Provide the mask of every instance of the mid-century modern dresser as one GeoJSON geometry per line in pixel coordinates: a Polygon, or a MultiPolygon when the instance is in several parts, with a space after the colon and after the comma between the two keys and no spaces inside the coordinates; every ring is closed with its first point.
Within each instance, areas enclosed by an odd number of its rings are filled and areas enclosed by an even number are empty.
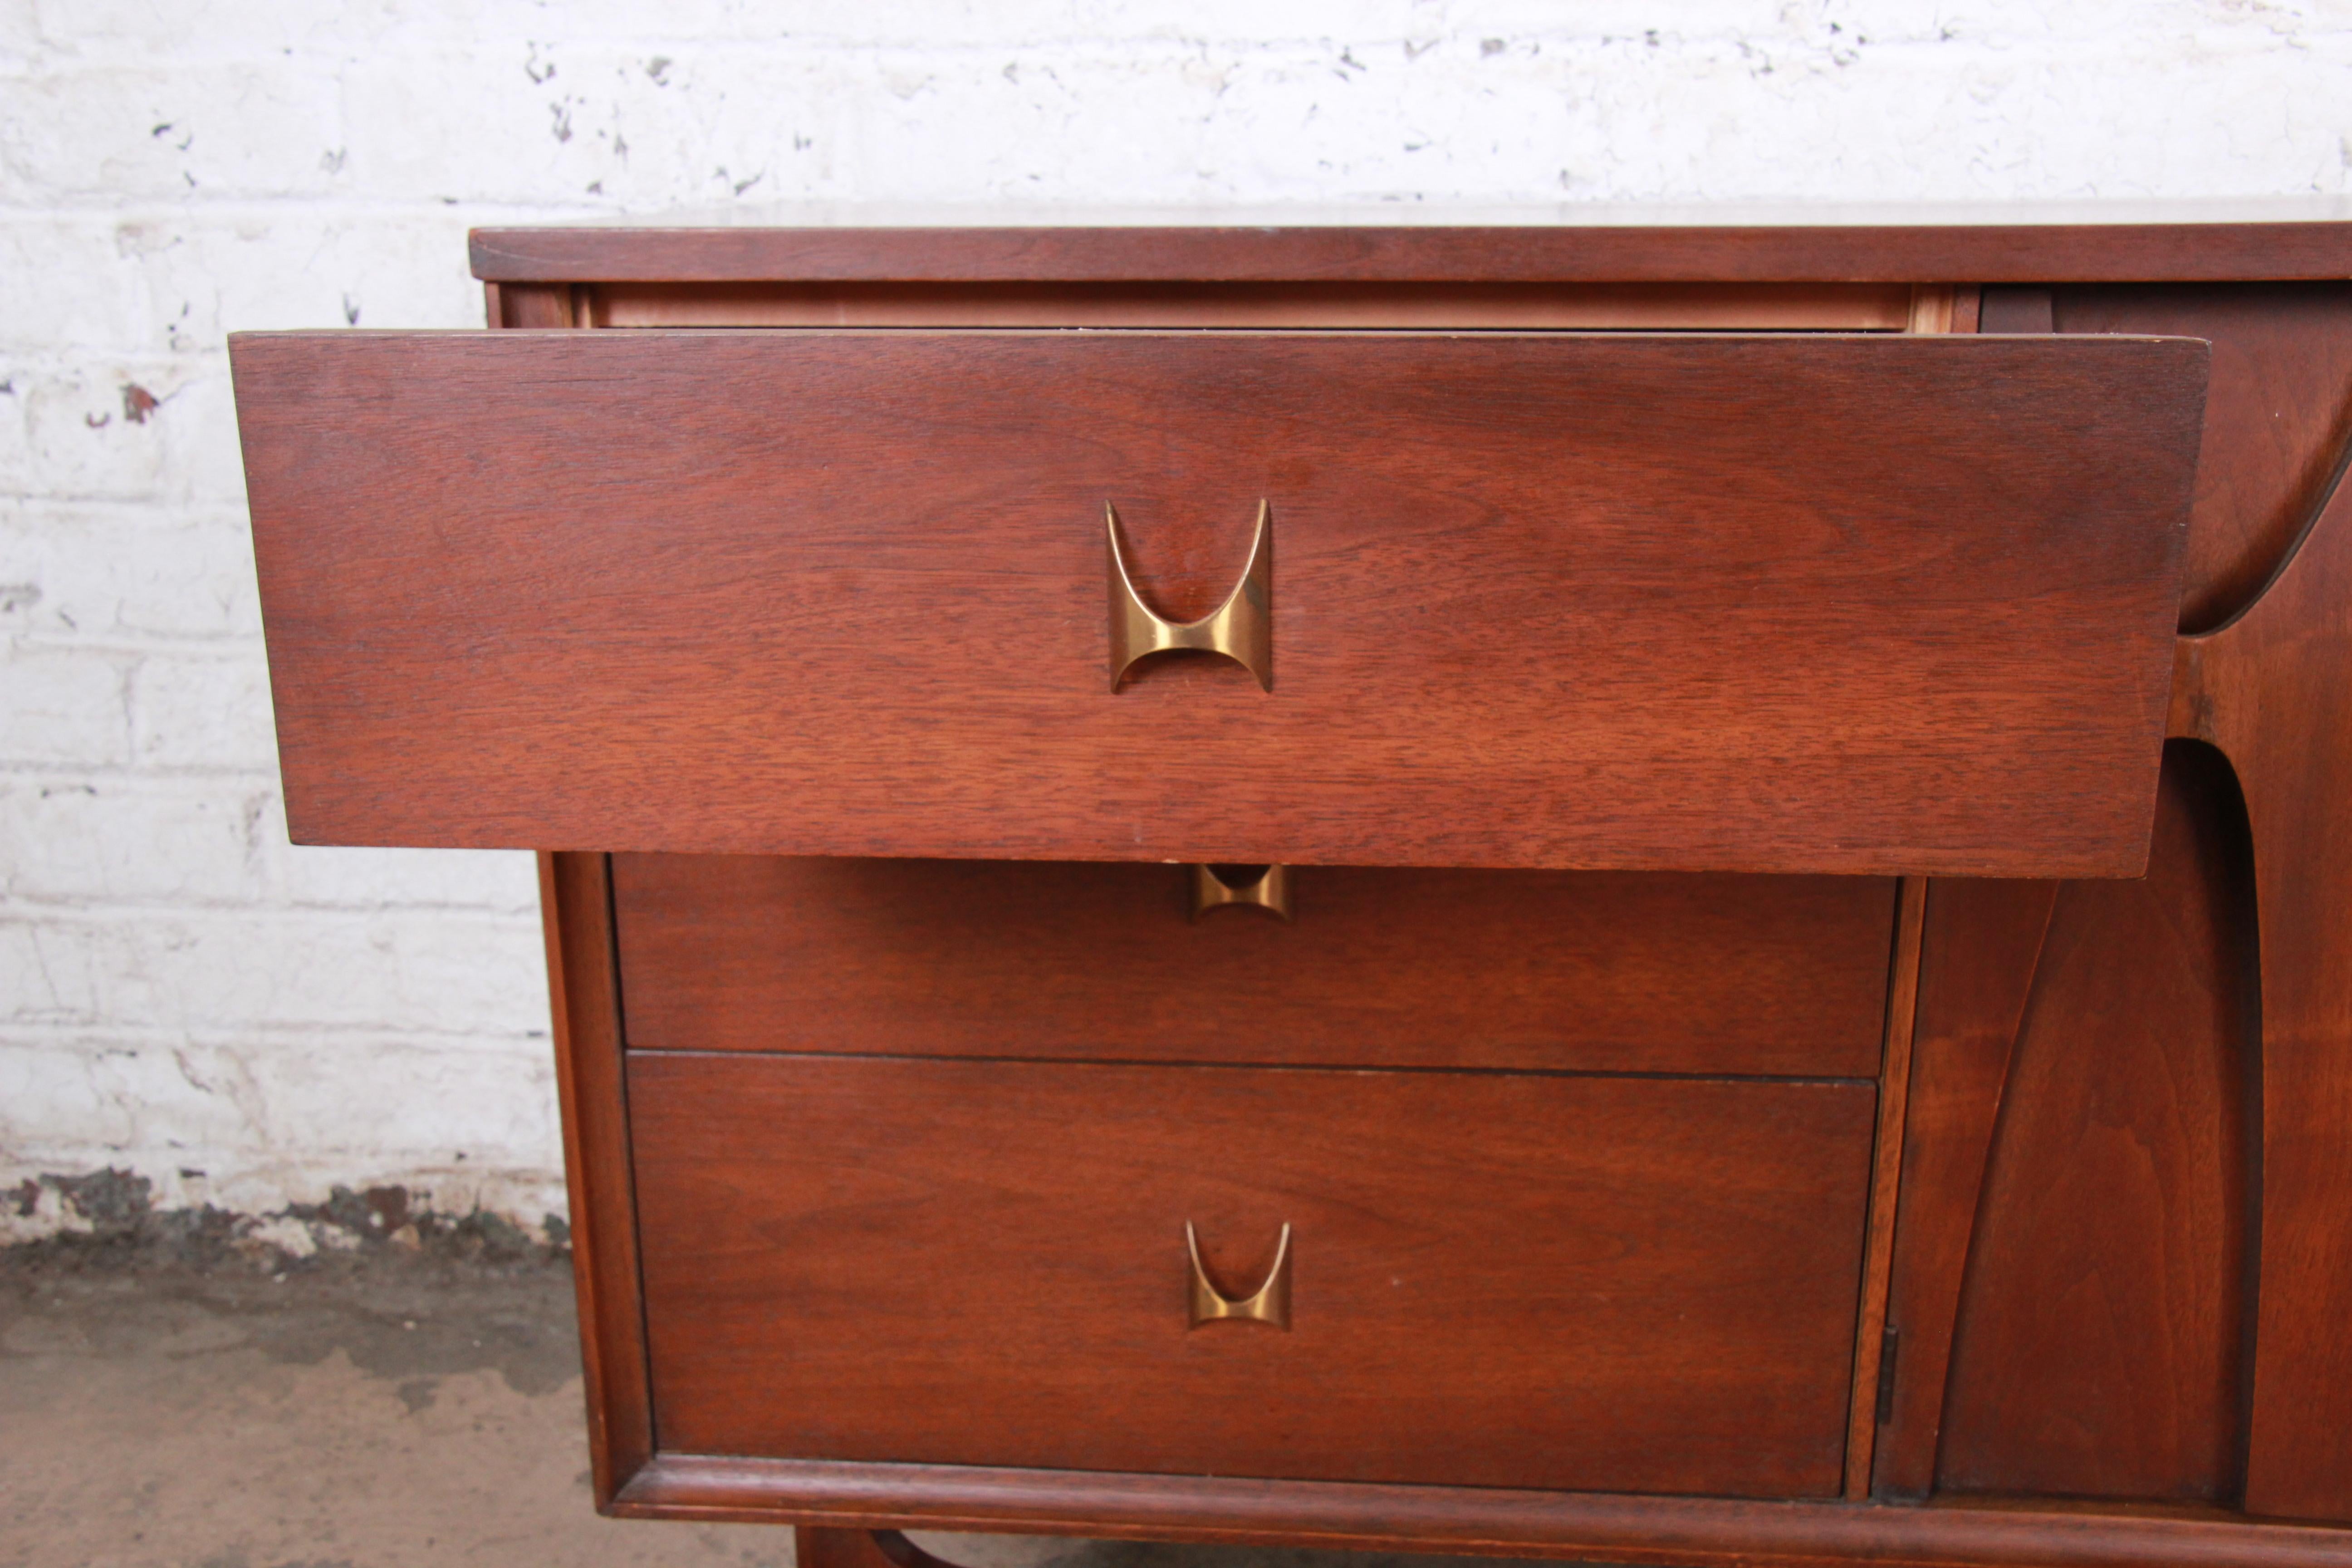
{"type": "Polygon", "coordinates": [[[921,1563],[900,1530],[999,1530],[1711,1564],[2352,1564],[2352,221],[2121,220],[1941,222],[481,230],[472,242],[494,331],[248,333],[231,344],[289,823],[301,843],[536,847],[541,861],[597,1494],[616,1515],[793,1522],[809,1568],[921,1563]]]}

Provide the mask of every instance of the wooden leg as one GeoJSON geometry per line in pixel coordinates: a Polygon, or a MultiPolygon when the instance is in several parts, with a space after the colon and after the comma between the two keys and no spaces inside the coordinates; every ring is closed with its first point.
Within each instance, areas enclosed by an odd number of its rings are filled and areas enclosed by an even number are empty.
{"type": "Polygon", "coordinates": [[[801,1526],[794,1529],[797,1568],[953,1568],[949,1564],[920,1549],[900,1531],[801,1526]]]}

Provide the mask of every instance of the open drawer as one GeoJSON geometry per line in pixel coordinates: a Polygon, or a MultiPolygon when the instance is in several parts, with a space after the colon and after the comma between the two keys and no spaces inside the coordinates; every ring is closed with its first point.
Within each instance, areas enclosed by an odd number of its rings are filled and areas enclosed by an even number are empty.
{"type": "Polygon", "coordinates": [[[2136,875],[2149,835],[2207,351],[2193,340],[1737,335],[768,331],[243,334],[231,342],[290,826],[298,842],[806,854],[2053,876],[2136,875]],[[1112,647],[1219,636],[1247,660],[1147,658],[1114,685],[1112,647]]]}

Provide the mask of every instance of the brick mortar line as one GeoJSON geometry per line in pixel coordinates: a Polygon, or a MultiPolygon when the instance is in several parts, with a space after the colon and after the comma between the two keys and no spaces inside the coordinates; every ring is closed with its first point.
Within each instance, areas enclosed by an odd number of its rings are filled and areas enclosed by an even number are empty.
{"type": "Polygon", "coordinates": [[[478,922],[508,922],[537,931],[541,919],[537,910],[516,906],[457,903],[410,904],[391,900],[369,904],[324,904],[292,901],[114,900],[100,897],[35,901],[12,894],[0,899],[0,925],[58,928],[79,923],[110,925],[125,921],[152,921],[193,910],[214,914],[251,912],[289,918],[309,914],[433,914],[444,924],[455,916],[478,922]]]}
{"type": "Polygon", "coordinates": [[[273,1047],[298,1045],[327,1036],[352,1042],[397,1047],[407,1045],[470,1042],[471,1047],[524,1047],[544,1050],[550,1037],[545,1031],[458,1030],[421,1026],[412,1029],[343,1024],[308,1025],[265,1022],[237,1026],[235,1029],[174,1028],[164,1026],[110,1025],[94,1028],[37,1022],[0,1021],[0,1047],[64,1045],[84,1047],[115,1043],[142,1048],[182,1047],[232,1048],[262,1041],[273,1047]]]}
{"type": "MultiPolygon", "coordinates": [[[[168,508],[178,503],[178,498],[163,495],[145,495],[87,491],[33,491],[0,489],[0,504],[11,502],[41,502],[73,505],[93,502],[116,502],[128,505],[153,505],[159,508],[168,508]]],[[[215,494],[210,496],[186,498],[190,504],[215,506],[245,505],[243,495],[215,494]]]]}
{"type": "MultiPolygon", "coordinates": [[[[341,47],[309,45],[157,50],[142,42],[36,41],[34,49],[76,49],[68,65],[39,61],[24,71],[0,68],[0,75],[47,80],[114,72],[247,65],[338,77],[353,67],[421,65],[536,47],[559,66],[566,55],[597,60],[675,50],[709,50],[733,61],[753,59],[825,62],[852,48],[864,59],[969,58],[997,67],[1056,54],[1106,51],[1121,63],[1148,52],[1195,58],[1202,49],[1224,48],[1287,64],[1331,66],[1343,49],[1352,54],[1415,45],[1454,44],[1454,51],[1436,58],[1477,66],[1491,57],[1474,53],[1476,29],[1451,22],[1423,29],[1301,32],[1275,37],[1225,31],[1140,27],[1129,31],[973,36],[959,39],[914,35],[895,38],[853,30],[737,33],[600,34],[591,40],[550,39],[545,20],[530,29],[404,38],[395,49],[374,48],[365,62],[352,58],[352,46],[376,40],[347,34],[341,47]]],[[[2110,54],[2115,43],[2111,16],[2078,31],[2021,24],[1944,37],[1935,28],[1832,34],[1802,24],[1759,26],[1728,5],[1721,24],[1694,27],[1572,28],[1557,25],[1507,29],[1500,35],[1512,44],[1639,48],[1645,54],[1714,45],[1780,47],[1825,55],[1834,50],[1918,48],[1966,52],[2030,44],[2038,50],[2074,47],[2110,54]]],[[[2185,5],[2172,8],[2183,21],[2196,19],[2199,47],[2221,36],[2269,46],[2325,26],[2281,31],[2253,15],[2233,23],[2185,5]]],[[[673,54],[674,65],[694,63],[673,54]]]]}
{"type": "Polygon", "coordinates": [[[276,768],[194,765],[141,768],[111,765],[88,761],[50,762],[0,758],[0,779],[18,778],[51,781],[145,779],[243,780],[268,785],[275,794],[281,781],[276,768]]]}
{"type": "MultiPolygon", "coordinates": [[[[159,372],[200,372],[205,374],[227,372],[229,362],[226,345],[160,353],[121,351],[109,346],[68,342],[48,351],[9,353],[5,368],[8,378],[58,376],[62,372],[88,377],[94,368],[152,375],[159,372]]],[[[165,416],[159,413],[148,416],[151,425],[165,416]]],[[[21,396],[26,389],[19,384],[15,395],[21,396]]]]}
{"type": "Polygon", "coordinates": [[[76,1028],[70,1021],[10,1020],[0,1024],[0,1051],[16,1050],[86,1060],[100,1059],[107,1052],[157,1053],[185,1048],[228,1052],[249,1051],[269,1059],[325,1048],[364,1050],[375,1056],[406,1051],[431,1057],[467,1058],[520,1062],[534,1075],[554,1073],[554,1058],[545,1036],[504,1030],[472,1033],[420,1028],[405,1033],[332,1024],[257,1024],[240,1030],[235,1037],[197,1037],[199,1031],[171,1031],[162,1026],[149,1026],[154,1034],[101,1033],[76,1028]]]}
{"type": "Polygon", "coordinates": [[[396,916],[428,915],[447,919],[512,921],[536,934],[541,919],[539,910],[514,906],[457,902],[412,902],[392,898],[365,903],[259,899],[238,900],[212,899],[180,901],[118,900],[100,894],[66,895],[49,898],[12,894],[0,896],[0,925],[58,929],[75,923],[78,916],[147,921],[176,910],[215,916],[236,916],[258,913],[278,915],[396,916]]]}
{"type": "Polygon", "coordinates": [[[535,933],[541,919],[537,908],[451,901],[415,902],[391,897],[370,902],[340,902],[259,898],[248,900],[121,900],[93,893],[47,897],[19,894],[0,895],[0,924],[16,926],[37,924],[47,930],[73,923],[71,917],[85,914],[145,920],[174,911],[192,911],[215,916],[262,913],[287,915],[426,915],[504,920],[525,923],[535,933]]]}
{"type": "Polygon", "coordinates": [[[238,649],[267,650],[261,632],[152,633],[126,638],[116,633],[88,634],[34,626],[6,633],[5,654],[21,650],[48,652],[71,651],[141,659],[198,653],[209,656],[194,662],[233,663],[226,650],[238,649]]]}
{"type": "MultiPolygon", "coordinates": [[[[121,773],[101,774],[84,764],[59,764],[65,767],[80,769],[79,773],[54,773],[16,771],[13,767],[0,767],[0,786],[21,783],[71,785],[79,780],[96,783],[102,777],[109,784],[127,784],[185,783],[213,775],[192,775],[184,773],[121,773]]],[[[224,782],[247,781],[255,787],[267,786],[264,792],[273,797],[278,794],[277,774],[274,770],[268,773],[237,773],[220,775],[224,782]]],[[[181,793],[159,789],[151,793],[161,794],[181,793]]]]}
{"type": "MultiPolygon", "coordinates": [[[[244,506],[214,502],[209,516],[203,515],[203,503],[174,504],[170,510],[181,517],[194,514],[190,521],[196,525],[234,524],[241,528],[247,524],[248,513],[244,506]]],[[[57,512],[111,514],[121,513],[132,517],[158,510],[156,503],[112,499],[89,501],[51,503],[57,512]]],[[[27,502],[27,510],[17,515],[40,521],[39,502],[27,502]]],[[[53,521],[70,527],[70,519],[53,516],[53,521]]]]}

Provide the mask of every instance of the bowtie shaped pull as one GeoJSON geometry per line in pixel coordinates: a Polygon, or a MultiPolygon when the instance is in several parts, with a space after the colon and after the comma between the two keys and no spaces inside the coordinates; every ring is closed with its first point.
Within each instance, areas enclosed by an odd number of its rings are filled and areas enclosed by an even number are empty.
{"type": "Polygon", "coordinates": [[[1191,1328],[1219,1321],[1260,1321],[1286,1331],[1290,1327],[1291,1225],[1282,1225],[1275,1259],[1258,1290],[1245,1298],[1226,1297],[1211,1280],[1203,1265],[1194,1226],[1188,1220],[1185,1231],[1190,1267],[1188,1306],[1191,1328]]]}
{"type": "Polygon", "coordinates": [[[1200,620],[1180,624],[1164,619],[1143,602],[1128,572],[1116,507],[1107,501],[1108,568],[1110,690],[1118,693],[1129,668],[1141,658],[1156,653],[1188,650],[1210,653],[1232,659],[1253,672],[1264,690],[1271,691],[1271,520],[1269,501],[1261,500],[1250,560],[1240,580],[1218,608],[1200,620]]]}

